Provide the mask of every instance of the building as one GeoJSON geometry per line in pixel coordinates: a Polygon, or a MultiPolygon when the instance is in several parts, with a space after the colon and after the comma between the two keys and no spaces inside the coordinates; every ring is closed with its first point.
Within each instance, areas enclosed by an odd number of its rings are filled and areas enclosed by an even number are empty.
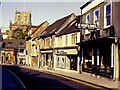
{"type": "Polygon", "coordinates": [[[96,0],[91,1],[93,2],[88,2],[81,7],[81,11],[82,17],[80,25],[81,33],[81,40],[78,44],[80,47],[80,58],[82,71],[106,77],[116,80],[118,80],[119,76],[119,71],[120,49],[120,39],[119,41],[120,35],[120,30],[119,25],[120,21],[119,14],[118,14],[120,11],[120,1],[116,2],[104,2],[96,0]]]}
{"type": "MultiPolygon", "coordinates": [[[[61,57],[57,55],[58,51],[57,53],[57,47],[62,46],[64,42],[65,41],[58,40],[58,37],[56,37],[57,33],[62,31],[64,28],[68,26],[68,24],[70,24],[76,17],[77,16],[73,13],[67,16],[57,20],[52,24],[47,27],[42,33],[39,39],[41,41],[40,52],[41,58],[40,63],[41,61],[41,67],[45,67],[50,69],[61,68],[65,68],[63,64],[62,66],[62,64],[61,60],[59,66],[56,64],[60,62],[58,62],[57,61],[58,57],[61,59],[59,60],[64,59],[66,58],[64,56],[60,58],[61,57]]],[[[64,64],[64,62],[62,63],[64,64]]],[[[64,52],[63,53],[64,55],[64,52]]]]}
{"type": "MultiPolygon", "coordinates": [[[[1,28],[0,31],[0,59],[3,59],[1,57],[2,46],[3,36],[2,38],[1,28]]],[[[1,64],[1,60],[0,61],[1,64]]]]}
{"type": "Polygon", "coordinates": [[[9,31],[8,38],[10,39],[18,37],[21,32],[25,34],[27,34],[28,31],[31,25],[31,12],[30,11],[28,12],[20,12],[16,10],[15,15],[14,22],[10,21],[9,27],[9,31]]]}
{"type": "Polygon", "coordinates": [[[1,52],[2,62],[4,64],[21,64],[19,63],[23,62],[24,59],[25,61],[25,56],[26,58],[24,51],[25,53],[25,49],[26,45],[25,40],[21,39],[4,39],[2,43],[2,48],[3,48],[1,52]]]}
{"type": "Polygon", "coordinates": [[[6,32],[2,32],[2,35],[3,39],[8,39],[8,36],[9,30],[4,31],[6,32]]]}
{"type": "Polygon", "coordinates": [[[79,71],[79,67],[78,52],[78,45],[75,44],[79,42],[80,42],[80,31],[76,28],[75,24],[76,25],[77,22],[78,24],[80,20],[80,16],[75,16],[75,18],[61,30],[56,32],[55,40],[56,44],[55,45],[55,49],[54,47],[56,54],[55,52],[56,60],[56,68],[59,68],[68,70],[72,70],[79,71]]]}
{"type": "Polygon", "coordinates": [[[39,49],[41,45],[42,44],[38,41],[40,40],[37,40],[38,38],[44,30],[48,27],[49,23],[46,21],[40,24],[41,25],[34,27],[36,28],[31,28],[31,31],[30,29],[28,33],[30,34],[26,39],[26,53],[27,51],[26,60],[26,64],[32,66],[36,66],[37,67],[38,66],[39,68],[40,57],[39,50],[41,49],[39,49]]]}

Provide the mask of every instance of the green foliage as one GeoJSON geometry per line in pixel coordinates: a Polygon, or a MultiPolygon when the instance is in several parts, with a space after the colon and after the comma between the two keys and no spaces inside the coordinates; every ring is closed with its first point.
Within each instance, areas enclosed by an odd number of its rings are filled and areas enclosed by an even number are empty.
{"type": "Polygon", "coordinates": [[[25,39],[25,36],[29,35],[26,33],[28,33],[27,29],[24,33],[22,29],[17,29],[13,31],[13,36],[12,37],[16,39],[25,39]]]}

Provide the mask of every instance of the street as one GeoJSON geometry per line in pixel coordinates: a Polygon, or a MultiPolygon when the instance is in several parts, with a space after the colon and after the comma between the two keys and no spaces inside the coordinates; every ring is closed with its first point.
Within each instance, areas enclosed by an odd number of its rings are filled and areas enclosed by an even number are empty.
{"type": "Polygon", "coordinates": [[[58,89],[62,90],[60,89],[65,90],[65,89],[72,90],[88,90],[88,89],[92,90],[96,90],[96,88],[91,87],[80,83],[78,82],[73,81],[65,78],[54,75],[52,73],[46,72],[42,72],[34,70],[32,70],[25,68],[21,68],[17,66],[4,66],[4,68],[6,68],[10,70],[16,74],[20,79],[23,83],[27,89],[28,90],[44,90],[55,89],[59,90],[58,89]]]}

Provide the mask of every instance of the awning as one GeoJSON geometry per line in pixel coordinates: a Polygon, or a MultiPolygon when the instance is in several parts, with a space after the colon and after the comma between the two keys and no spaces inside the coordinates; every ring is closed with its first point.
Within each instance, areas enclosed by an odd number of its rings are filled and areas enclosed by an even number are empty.
{"type": "Polygon", "coordinates": [[[56,54],[64,54],[69,55],[67,54],[71,55],[75,55],[79,53],[78,52],[77,49],[58,49],[58,53],[56,54]]]}

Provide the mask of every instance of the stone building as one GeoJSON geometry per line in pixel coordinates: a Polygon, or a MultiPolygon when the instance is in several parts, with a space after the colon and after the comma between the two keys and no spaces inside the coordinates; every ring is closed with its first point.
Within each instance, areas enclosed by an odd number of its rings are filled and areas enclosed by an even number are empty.
{"type": "Polygon", "coordinates": [[[25,50],[26,44],[25,40],[21,39],[4,39],[2,44],[2,48],[3,48],[1,52],[1,56],[2,58],[1,63],[6,64],[20,64],[21,61],[22,63],[23,59],[24,61],[26,57],[25,50]]]}
{"type": "Polygon", "coordinates": [[[15,37],[16,34],[17,36],[20,32],[21,31],[22,32],[26,32],[27,34],[29,27],[30,29],[31,23],[31,12],[30,11],[28,12],[22,12],[16,11],[15,14],[14,22],[10,21],[9,27],[9,31],[8,38],[11,39],[15,37]],[[21,30],[19,31],[18,31],[16,30],[21,30]]]}

